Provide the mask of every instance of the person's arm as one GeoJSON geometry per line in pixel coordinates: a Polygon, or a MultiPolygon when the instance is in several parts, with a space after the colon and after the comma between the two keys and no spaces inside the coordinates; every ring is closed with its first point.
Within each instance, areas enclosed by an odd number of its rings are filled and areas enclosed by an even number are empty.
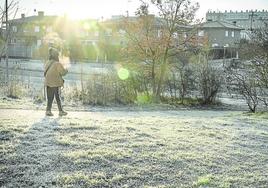
{"type": "Polygon", "coordinates": [[[47,61],[46,63],[45,61],[44,70],[44,76],[46,76],[46,74],[52,63],[51,61],[47,61]]]}
{"type": "Polygon", "coordinates": [[[58,63],[57,70],[61,76],[63,76],[67,74],[68,72],[68,70],[64,68],[62,64],[60,63],[58,63]]]}

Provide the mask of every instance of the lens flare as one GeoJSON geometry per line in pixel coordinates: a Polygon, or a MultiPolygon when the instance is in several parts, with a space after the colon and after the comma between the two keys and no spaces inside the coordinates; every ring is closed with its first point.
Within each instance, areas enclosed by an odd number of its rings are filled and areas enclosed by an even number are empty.
{"type": "Polygon", "coordinates": [[[90,24],[88,23],[84,23],[83,26],[85,30],[89,30],[90,28],[90,24]]]}
{"type": "Polygon", "coordinates": [[[129,71],[128,70],[124,68],[120,68],[117,73],[119,78],[122,80],[125,80],[129,78],[129,71]]]}
{"type": "Polygon", "coordinates": [[[146,104],[150,103],[151,100],[149,96],[145,94],[138,94],[137,99],[137,103],[140,104],[146,104]]]}

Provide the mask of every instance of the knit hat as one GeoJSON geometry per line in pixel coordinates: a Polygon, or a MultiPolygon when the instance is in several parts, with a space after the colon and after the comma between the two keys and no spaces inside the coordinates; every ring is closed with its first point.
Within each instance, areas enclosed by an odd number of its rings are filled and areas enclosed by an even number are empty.
{"type": "Polygon", "coordinates": [[[54,47],[50,47],[49,50],[49,58],[50,60],[54,60],[58,61],[59,59],[59,54],[58,50],[54,47]]]}

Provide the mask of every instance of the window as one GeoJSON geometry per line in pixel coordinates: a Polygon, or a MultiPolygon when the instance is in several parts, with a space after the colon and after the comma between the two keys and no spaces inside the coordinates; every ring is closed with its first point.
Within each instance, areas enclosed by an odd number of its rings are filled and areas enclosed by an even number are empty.
{"type": "Polygon", "coordinates": [[[235,32],[233,30],[231,34],[233,38],[234,36],[235,38],[235,32]]]}
{"type": "Polygon", "coordinates": [[[34,31],[36,32],[40,32],[40,27],[39,26],[35,26],[34,31]]]}
{"type": "Polygon", "coordinates": [[[204,30],[200,30],[199,32],[198,30],[198,35],[199,37],[203,37],[204,35],[204,30]]]}
{"type": "Polygon", "coordinates": [[[228,37],[229,33],[228,31],[225,31],[225,37],[228,37]]]}
{"type": "Polygon", "coordinates": [[[17,32],[17,27],[16,26],[12,26],[12,30],[13,32],[17,32]]]}
{"type": "Polygon", "coordinates": [[[14,38],[10,40],[11,45],[12,44],[14,44],[18,41],[14,38]]]}
{"type": "Polygon", "coordinates": [[[41,40],[37,40],[37,47],[40,47],[42,43],[42,41],[41,40]]]}
{"type": "Polygon", "coordinates": [[[242,32],[240,34],[242,39],[249,39],[248,35],[246,33],[242,32]]]}

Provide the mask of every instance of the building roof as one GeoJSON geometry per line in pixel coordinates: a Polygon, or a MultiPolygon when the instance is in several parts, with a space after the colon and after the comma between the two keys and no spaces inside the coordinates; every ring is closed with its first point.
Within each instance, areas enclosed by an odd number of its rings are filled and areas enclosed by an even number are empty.
{"type": "Polygon", "coordinates": [[[12,23],[20,24],[21,23],[37,22],[40,21],[47,21],[56,20],[54,19],[58,18],[58,16],[28,16],[30,17],[19,18],[11,20],[9,21],[12,23]]]}
{"type": "Polygon", "coordinates": [[[208,21],[201,24],[202,29],[203,28],[225,28],[237,30],[242,30],[244,29],[240,27],[230,23],[222,21],[208,21]]]}
{"type": "MultiPolygon", "coordinates": [[[[142,17],[136,16],[129,16],[127,17],[120,15],[116,16],[112,16],[112,18],[105,21],[102,23],[119,23],[123,21],[125,19],[129,21],[130,22],[136,22],[142,17]]],[[[154,21],[154,23],[156,27],[158,27],[165,26],[166,22],[163,18],[158,17],[152,14],[147,16],[151,17],[154,21]]],[[[177,29],[193,29],[193,26],[189,25],[188,25],[185,23],[181,23],[179,26],[177,23],[177,29]]]]}

